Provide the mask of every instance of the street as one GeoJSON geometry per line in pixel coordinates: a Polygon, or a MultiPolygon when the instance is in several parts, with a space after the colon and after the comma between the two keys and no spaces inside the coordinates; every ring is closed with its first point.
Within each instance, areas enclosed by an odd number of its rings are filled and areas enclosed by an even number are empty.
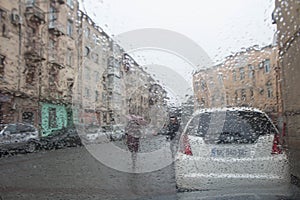
{"type": "Polygon", "coordinates": [[[1,199],[96,199],[134,199],[140,197],[159,196],[159,200],[163,195],[168,199],[173,199],[176,194],[174,171],[171,165],[154,172],[139,174],[135,174],[122,172],[109,168],[98,161],[87,151],[85,147],[80,147],[49,151],[45,151],[29,154],[21,154],[10,157],[3,157],[0,161],[0,171],[1,175],[0,188],[1,199]]]}
{"type": "MultiPolygon", "coordinates": [[[[133,173],[121,172],[106,166],[93,157],[85,147],[78,147],[49,151],[44,151],[28,154],[21,154],[9,157],[4,157],[0,159],[0,171],[1,175],[0,188],[0,199],[6,200],[9,199],[171,199],[198,199],[203,196],[220,195],[219,191],[207,191],[185,192],[177,193],[175,182],[175,172],[172,164],[156,171],[144,173],[133,173]]],[[[141,151],[149,150],[160,144],[165,144],[165,136],[156,136],[142,139],[141,144],[141,151]]],[[[251,199],[255,198],[243,192],[244,188],[240,188],[239,192],[243,195],[232,199],[235,199],[251,199]]],[[[121,146],[125,144],[121,142],[117,142],[121,146]]],[[[295,185],[293,190],[298,190],[295,185]]],[[[234,194],[238,193],[236,188],[234,194]]]]}

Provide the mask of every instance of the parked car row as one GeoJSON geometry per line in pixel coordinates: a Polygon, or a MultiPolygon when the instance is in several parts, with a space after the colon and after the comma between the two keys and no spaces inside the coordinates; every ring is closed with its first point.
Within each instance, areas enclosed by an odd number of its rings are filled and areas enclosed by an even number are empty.
{"type": "Polygon", "coordinates": [[[40,138],[39,145],[40,149],[50,150],[51,149],[60,149],[66,147],[72,147],[81,146],[82,144],[81,139],[77,133],[76,129],[72,128],[73,129],[69,129],[63,128],[64,129],[57,130],[52,132],[50,135],[46,136],[40,138]]]}
{"type": "Polygon", "coordinates": [[[34,127],[34,126],[26,124],[18,123],[17,124],[13,124],[5,125],[1,131],[0,132],[0,152],[13,151],[34,152],[37,148],[39,145],[39,141],[40,139],[38,130],[34,127]]]}
{"type": "Polygon", "coordinates": [[[76,129],[66,129],[66,128],[52,132],[50,135],[41,137],[37,128],[32,125],[28,124],[20,123],[16,123],[14,124],[10,124],[2,126],[2,130],[0,132],[0,153],[13,152],[20,152],[31,153],[35,151],[45,149],[43,150],[57,149],[67,147],[73,147],[82,145],[81,140],[77,133],[76,129]]]}
{"type": "Polygon", "coordinates": [[[92,127],[79,127],[80,136],[83,142],[83,144],[95,144],[100,143],[113,141],[117,141],[121,140],[125,138],[125,132],[123,127],[121,126],[114,125],[112,126],[92,127]]]}
{"type": "Polygon", "coordinates": [[[101,127],[76,127],[79,129],[73,128],[65,128],[58,130],[53,131],[47,136],[41,137],[37,128],[30,124],[18,123],[13,124],[1,124],[0,139],[0,153],[7,152],[23,152],[30,153],[35,151],[44,149],[45,150],[58,149],[68,147],[73,147],[80,146],[84,144],[98,143],[103,142],[119,140],[123,139],[125,135],[123,128],[119,126],[101,127]]]}

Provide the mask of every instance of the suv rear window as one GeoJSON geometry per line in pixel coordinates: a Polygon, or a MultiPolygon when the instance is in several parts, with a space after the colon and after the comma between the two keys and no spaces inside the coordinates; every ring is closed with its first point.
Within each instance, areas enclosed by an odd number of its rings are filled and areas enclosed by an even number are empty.
{"type": "Polygon", "coordinates": [[[200,137],[204,137],[205,142],[210,143],[232,144],[235,143],[254,143],[260,135],[271,134],[277,133],[275,128],[265,114],[257,112],[251,111],[227,111],[225,112],[208,112],[202,113],[195,118],[192,123],[198,122],[197,129],[197,131],[189,132],[200,137]]]}

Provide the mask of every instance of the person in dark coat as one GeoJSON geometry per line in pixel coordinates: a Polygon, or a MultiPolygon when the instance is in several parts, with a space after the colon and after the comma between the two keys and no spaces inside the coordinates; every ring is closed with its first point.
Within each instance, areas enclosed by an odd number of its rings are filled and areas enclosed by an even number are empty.
{"type": "Polygon", "coordinates": [[[126,143],[128,148],[131,153],[132,163],[132,169],[135,170],[137,157],[137,153],[139,149],[139,146],[141,134],[141,125],[140,120],[136,119],[130,119],[125,129],[125,133],[127,137],[126,139],[126,143]]]}
{"type": "Polygon", "coordinates": [[[177,117],[170,117],[170,121],[168,125],[167,126],[167,139],[170,140],[170,149],[172,154],[172,158],[174,157],[176,150],[176,135],[178,131],[180,126],[178,121],[177,117]]]}

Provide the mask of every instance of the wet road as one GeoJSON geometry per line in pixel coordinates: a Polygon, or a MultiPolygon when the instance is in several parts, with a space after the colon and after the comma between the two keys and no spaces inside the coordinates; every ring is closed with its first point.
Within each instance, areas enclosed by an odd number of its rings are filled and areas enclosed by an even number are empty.
{"type": "MultiPolygon", "coordinates": [[[[139,199],[143,197],[147,199],[151,197],[158,199],[164,197],[167,199],[174,199],[176,195],[175,180],[174,170],[172,164],[160,170],[153,172],[137,174],[122,172],[115,170],[104,165],[93,157],[84,147],[71,148],[51,151],[45,151],[28,154],[22,154],[11,157],[6,157],[0,158],[0,196],[4,199],[139,199]]],[[[151,149],[155,143],[161,143],[162,138],[156,137],[154,143],[141,145],[144,150],[146,145],[151,149]]]]}
{"type": "MultiPolygon", "coordinates": [[[[247,193],[243,193],[244,188],[237,188],[232,192],[226,191],[227,194],[238,194],[234,198],[226,196],[216,197],[221,193],[212,191],[204,191],[176,193],[175,180],[175,174],[172,164],[162,169],[152,172],[137,174],[121,172],[106,166],[93,157],[85,147],[78,147],[51,151],[43,151],[30,154],[22,154],[9,157],[0,158],[0,198],[5,200],[10,199],[67,199],[168,199],[200,199],[205,196],[205,199],[258,199],[257,196],[250,195],[247,193]]],[[[145,151],[155,148],[159,144],[165,143],[164,137],[155,137],[142,140],[141,150],[145,151]]],[[[119,143],[120,147],[125,144],[119,143]]]]}

